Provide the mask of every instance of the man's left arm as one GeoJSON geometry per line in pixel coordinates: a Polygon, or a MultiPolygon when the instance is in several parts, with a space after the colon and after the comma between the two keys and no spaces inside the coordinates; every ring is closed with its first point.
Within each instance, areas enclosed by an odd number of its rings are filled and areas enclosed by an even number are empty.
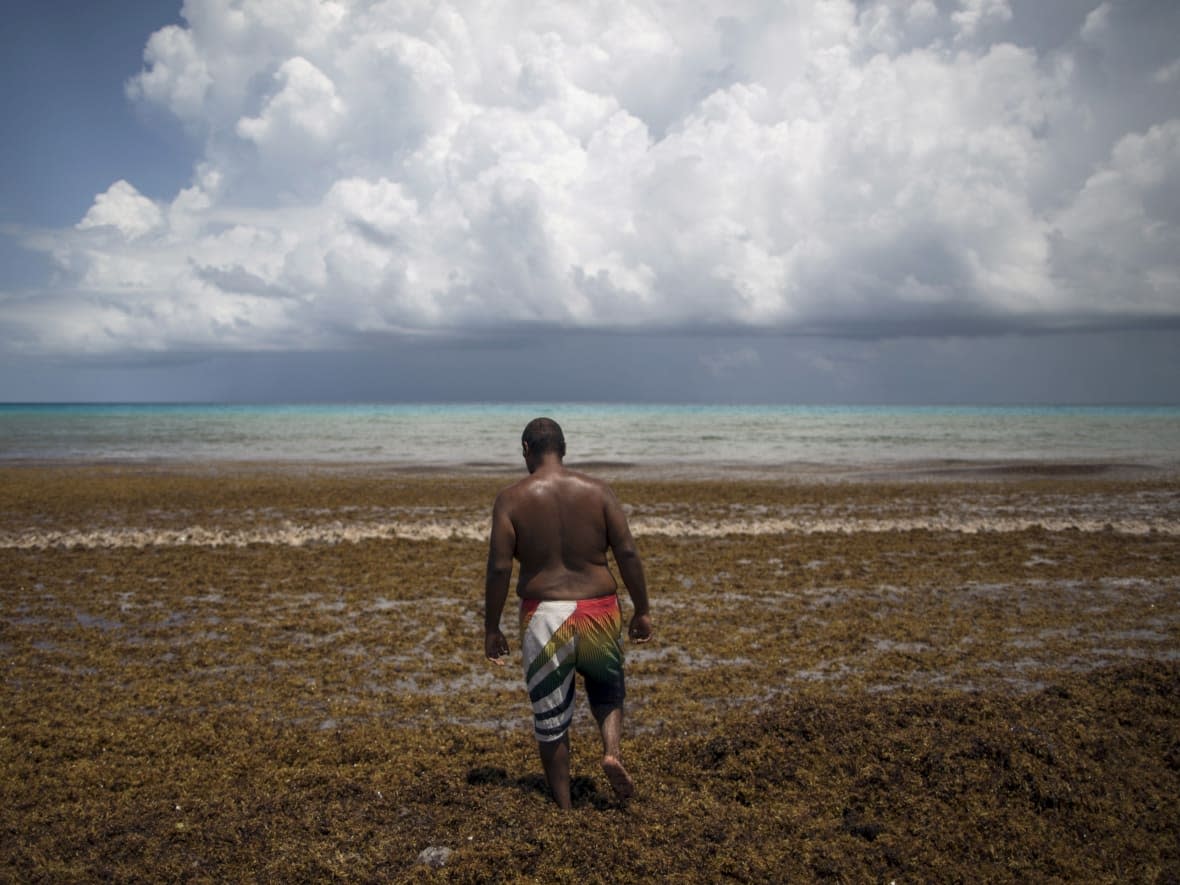
{"type": "Polygon", "coordinates": [[[485,583],[485,654],[489,660],[502,667],[509,652],[507,640],[500,629],[500,620],[507,597],[511,578],[515,545],[515,531],[502,498],[497,497],[493,510],[485,583]]]}
{"type": "Polygon", "coordinates": [[[631,599],[634,609],[628,632],[629,638],[640,643],[650,641],[652,634],[652,626],[646,581],[642,562],[633,538],[623,508],[608,487],[605,491],[605,514],[608,544],[614,556],[620,575],[631,599]]]}

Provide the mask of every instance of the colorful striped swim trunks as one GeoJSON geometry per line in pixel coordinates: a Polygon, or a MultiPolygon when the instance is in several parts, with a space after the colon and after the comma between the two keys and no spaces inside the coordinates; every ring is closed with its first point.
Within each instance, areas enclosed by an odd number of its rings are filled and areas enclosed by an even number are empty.
{"type": "Polygon", "coordinates": [[[521,637],[525,677],[534,714],[534,727],[537,741],[547,742],[562,739],[573,716],[574,672],[582,674],[588,699],[593,706],[622,704],[625,695],[622,648],[620,644],[621,616],[617,596],[611,595],[573,601],[524,599],[521,605],[521,637]]]}

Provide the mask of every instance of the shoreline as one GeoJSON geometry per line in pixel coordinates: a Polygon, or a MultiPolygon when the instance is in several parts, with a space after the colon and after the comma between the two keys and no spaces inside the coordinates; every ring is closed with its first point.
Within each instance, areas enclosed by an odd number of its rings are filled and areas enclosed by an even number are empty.
{"type": "MultiPolygon", "coordinates": [[[[567,458],[566,467],[612,481],[623,480],[669,481],[711,481],[733,479],[807,483],[996,482],[1041,479],[1173,480],[1180,478],[1180,461],[1044,459],[921,459],[858,463],[806,461],[761,464],[715,461],[656,461],[642,462],[567,458]]],[[[83,458],[6,458],[0,453],[0,470],[117,470],[188,474],[249,474],[342,475],[406,477],[501,477],[509,481],[524,474],[520,462],[455,462],[300,459],[83,458]]]]}

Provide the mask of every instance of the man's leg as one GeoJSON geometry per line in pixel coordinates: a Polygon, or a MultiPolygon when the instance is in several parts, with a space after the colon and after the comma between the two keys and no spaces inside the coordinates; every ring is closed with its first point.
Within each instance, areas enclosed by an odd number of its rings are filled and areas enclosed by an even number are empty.
{"type": "Polygon", "coordinates": [[[525,681],[534,713],[538,750],[547,782],[557,805],[564,809],[570,808],[570,757],[568,729],[572,714],[576,644],[570,641],[572,632],[563,629],[576,610],[576,601],[522,601],[521,642],[525,681]],[[560,738],[553,740],[540,740],[542,736],[555,734],[559,730],[563,732],[560,738]]]}
{"type": "Polygon", "coordinates": [[[634,794],[634,785],[622,763],[620,746],[623,722],[623,708],[621,703],[608,705],[592,705],[591,709],[600,731],[603,744],[603,769],[617,797],[626,800],[634,794]]]}
{"type": "Polygon", "coordinates": [[[538,748],[545,775],[555,801],[560,808],[567,809],[571,808],[570,780],[569,738],[567,731],[559,740],[538,742],[538,748]]]}

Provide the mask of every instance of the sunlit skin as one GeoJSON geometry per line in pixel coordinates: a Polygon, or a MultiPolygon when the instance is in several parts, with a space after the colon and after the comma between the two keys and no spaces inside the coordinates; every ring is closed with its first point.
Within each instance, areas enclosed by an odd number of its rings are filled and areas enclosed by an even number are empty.
{"type": "MultiPolygon", "coordinates": [[[[608,549],[614,558],[635,609],[627,633],[632,642],[649,642],[653,630],[643,567],[621,505],[609,487],[601,481],[565,468],[561,452],[531,452],[527,441],[521,445],[529,475],[500,493],[494,503],[485,586],[485,654],[490,662],[503,667],[510,651],[499,624],[509,589],[514,560],[520,563],[516,592],[523,599],[556,600],[588,599],[614,593],[618,586],[607,564],[608,549]]],[[[617,705],[591,705],[603,744],[603,769],[617,795],[627,798],[634,788],[621,760],[620,744],[623,722],[622,702],[617,705]]],[[[540,758],[555,801],[562,809],[571,807],[568,732],[561,740],[537,742],[540,758]]]]}

